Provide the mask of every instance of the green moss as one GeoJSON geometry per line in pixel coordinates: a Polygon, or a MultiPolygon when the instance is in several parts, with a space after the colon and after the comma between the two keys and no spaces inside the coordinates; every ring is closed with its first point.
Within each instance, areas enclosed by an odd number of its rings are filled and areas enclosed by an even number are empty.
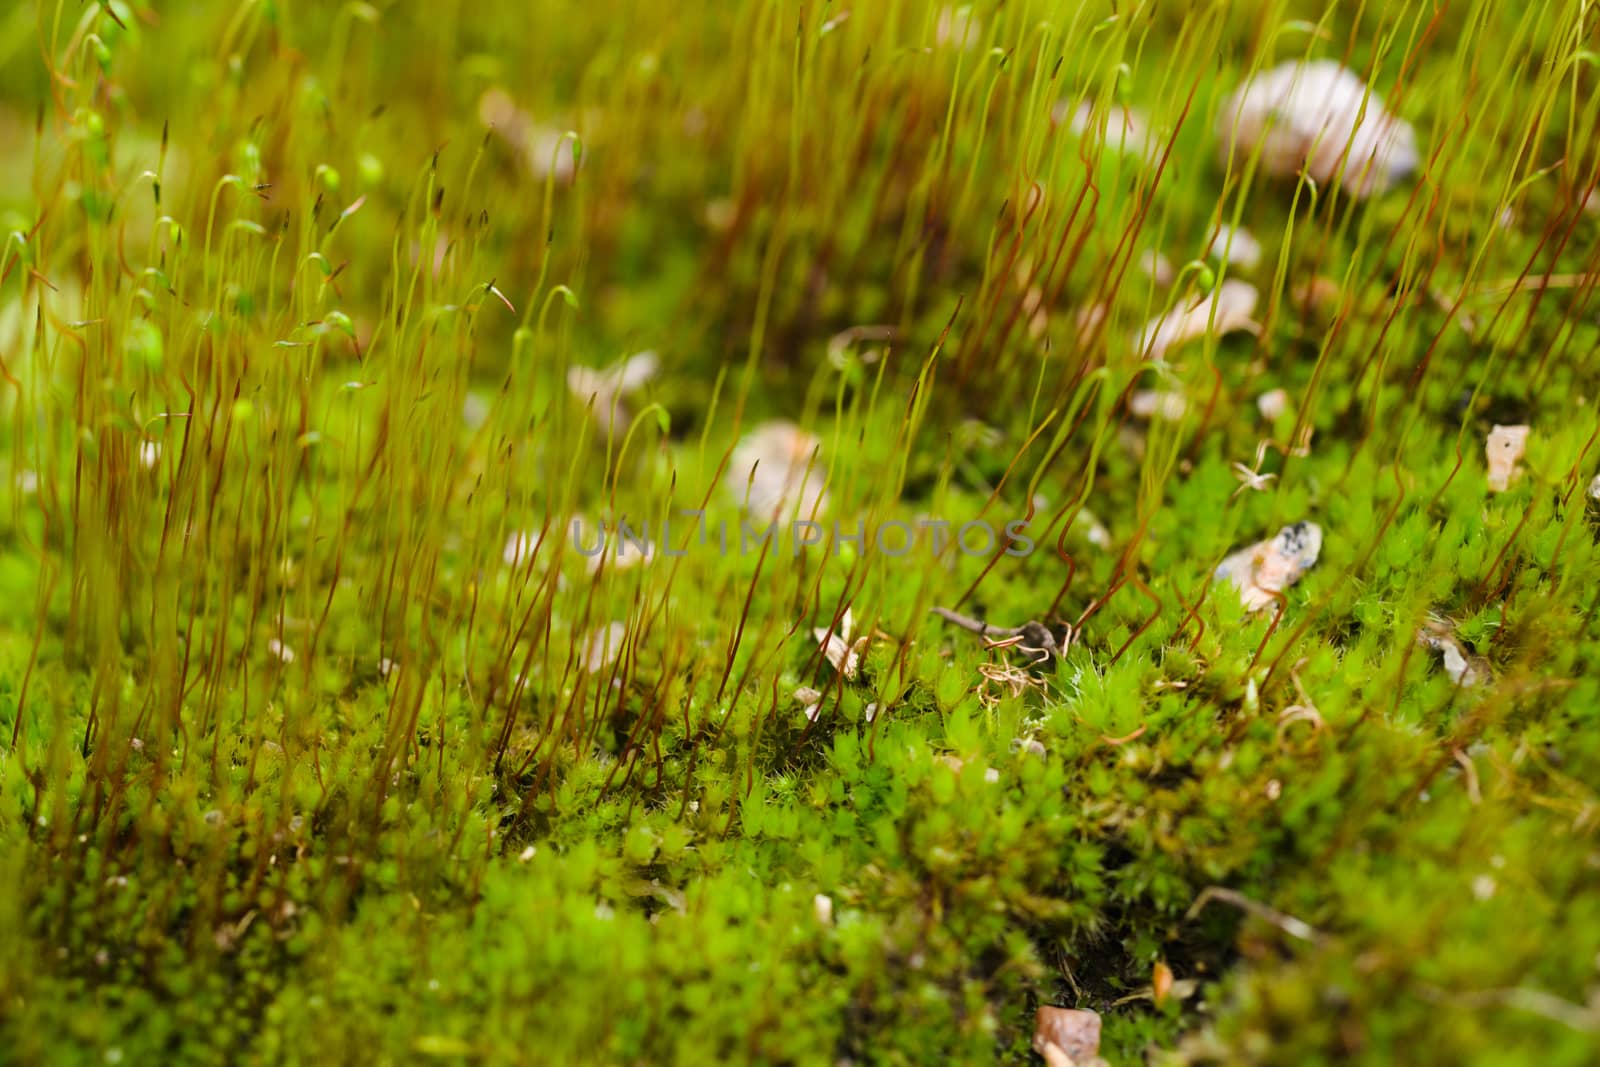
{"type": "Polygon", "coordinates": [[[1599,1034],[1597,523],[1592,210],[1600,126],[1593,11],[1580,6],[971,4],[968,24],[934,2],[677,6],[243,3],[190,10],[38,0],[0,17],[0,958],[0,1060],[23,1063],[1029,1063],[1034,1009],[1050,1003],[1104,1014],[1103,1056],[1115,1063],[1592,1063],[1599,1034]],[[1342,58],[1417,128],[1422,172],[1369,201],[1218,156],[1213,118],[1246,75],[1305,55],[1342,58]],[[770,418],[817,435],[831,523],[856,543],[741,542],[736,442],[770,418]],[[1229,553],[1303,519],[1323,527],[1321,559],[1276,605],[1253,614],[1216,568],[1229,553]],[[1260,288],[1254,328],[1141,359],[1133,338],[1151,317],[1239,277],[1260,288]],[[595,572],[569,536],[573,515],[652,531],[654,558],[595,572]],[[652,350],[661,370],[623,398],[615,429],[568,374],[652,350]],[[938,605],[1006,627],[1048,622],[1063,654],[1040,665],[929,613],[938,605]],[[1503,494],[1485,490],[1484,437],[1493,425],[1532,426],[1522,476],[1503,494]],[[962,524],[1027,518],[1032,553],[991,557],[959,548],[962,524]],[[1207,244],[1224,219],[1261,240],[1259,266],[1224,265],[1207,244]],[[1459,686],[1418,631],[1444,626],[1483,681],[1459,686]],[[1182,414],[1134,417],[1127,397],[1142,389],[1181,396],[1182,414]],[[848,606],[858,670],[818,648],[848,606]],[[613,664],[588,670],[594,633],[619,621],[627,636],[613,664]],[[897,556],[875,531],[943,520],[897,556]],[[1153,132],[1148,152],[1118,132],[1125,105],[1153,132]],[[1111,120],[1105,137],[1070,121],[1080,101],[1111,120]],[[1147,250],[1176,266],[1170,284],[1140,271],[1147,250]]]}

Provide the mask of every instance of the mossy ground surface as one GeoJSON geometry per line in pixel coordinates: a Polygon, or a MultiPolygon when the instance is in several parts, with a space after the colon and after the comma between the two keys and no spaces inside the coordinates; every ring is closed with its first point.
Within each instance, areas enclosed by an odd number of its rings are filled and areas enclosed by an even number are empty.
{"type": "Polygon", "coordinates": [[[1095,1008],[1111,1064],[1592,1064],[1600,1061],[1600,559],[1590,481],[1599,467],[1600,12],[1582,3],[1230,4],[736,0],[712,4],[20,1],[0,12],[0,1053],[4,1063],[1027,1063],[1036,1006],[1095,1008]],[[1342,60],[1418,131],[1419,172],[1369,200],[1219,155],[1212,120],[1250,72],[1307,56],[1342,60]],[[817,435],[827,531],[869,529],[864,542],[741,550],[729,450],[773,418],[817,435]],[[1280,602],[1253,614],[1213,571],[1229,552],[1303,519],[1323,528],[1321,559],[1280,602]],[[1144,321],[1232,276],[1258,286],[1257,330],[1201,338],[1149,362],[1132,341],[1144,321]],[[878,549],[881,524],[1029,520],[1030,555],[878,549]],[[644,565],[593,571],[568,537],[574,514],[659,529],[682,509],[703,510],[711,538],[684,519],[644,565]],[[1008,627],[1033,619],[1072,626],[1067,651],[1038,670],[929,613],[937,605],[1008,627]],[[610,433],[567,378],[645,349],[660,362],[610,433]],[[1488,492],[1483,439],[1496,423],[1533,427],[1517,481],[1488,492]],[[1206,249],[1219,221],[1248,228],[1264,245],[1259,265],[1227,268],[1206,249]],[[848,609],[864,645],[848,677],[813,638],[848,609]],[[1458,686],[1418,632],[1451,627],[1479,682],[1458,686]],[[1174,419],[1129,414],[1142,389],[1183,398],[1174,419]],[[591,634],[617,622],[621,654],[590,671],[591,634]],[[1118,134],[1123,106],[1143,117],[1147,150],[1118,134]],[[1140,272],[1148,251],[1172,261],[1176,281],[1140,272]],[[1073,131],[1080,100],[1109,125],[1073,131]]]}

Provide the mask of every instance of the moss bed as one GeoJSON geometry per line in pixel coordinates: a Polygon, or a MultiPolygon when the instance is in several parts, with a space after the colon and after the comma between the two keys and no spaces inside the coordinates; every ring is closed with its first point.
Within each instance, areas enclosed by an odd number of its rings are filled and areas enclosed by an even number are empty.
{"type": "Polygon", "coordinates": [[[1578,2],[1213,3],[740,0],[688,5],[607,2],[16,0],[0,16],[0,1063],[1042,1064],[1032,1045],[1039,1006],[1095,1010],[1109,1064],[1592,1064],[1600,1057],[1600,348],[1600,7],[1578,2]],[[1334,60],[1372,90],[1365,122],[1393,115],[1414,130],[1416,158],[1376,189],[1219,138],[1219,121],[1246,80],[1297,60],[1334,60]],[[1235,580],[1288,543],[1304,556],[1276,583],[1235,580]],[[1190,335],[1152,349],[1146,323],[1189,310],[1190,335]],[[637,541],[591,559],[597,529],[637,541]],[[770,505],[806,508],[763,538],[770,505]]]}

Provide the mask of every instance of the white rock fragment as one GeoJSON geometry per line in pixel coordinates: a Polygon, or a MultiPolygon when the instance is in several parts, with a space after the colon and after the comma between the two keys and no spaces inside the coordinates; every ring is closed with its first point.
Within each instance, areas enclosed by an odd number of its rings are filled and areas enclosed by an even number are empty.
{"type": "Polygon", "coordinates": [[[847,679],[853,679],[859,671],[860,654],[869,639],[865,636],[855,637],[852,613],[847,607],[836,631],[825,627],[813,629],[814,637],[822,647],[825,657],[832,666],[847,679]]]}
{"type": "Polygon", "coordinates": [[[1596,474],[1588,486],[1587,493],[1590,499],[1600,501],[1600,474],[1596,474]]]}
{"type": "Polygon", "coordinates": [[[1065,122],[1074,134],[1081,137],[1091,132],[1109,148],[1117,152],[1142,159],[1152,155],[1152,146],[1156,143],[1149,123],[1143,114],[1130,108],[1113,105],[1105,114],[1097,115],[1092,101],[1082,101],[1074,104],[1062,100],[1053,108],[1052,117],[1057,124],[1065,122]]]}
{"type": "Polygon", "coordinates": [[[1072,521],[1072,528],[1081,529],[1086,540],[1092,545],[1105,550],[1111,546],[1111,536],[1109,531],[1096,515],[1086,509],[1080,509],[1072,521]]]}
{"type": "Polygon", "coordinates": [[[532,559],[538,544],[538,535],[530,531],[516,531],[509,535],[502,553],[503,562],[509,567],[519,567],[524,563],[532,559]]]}
{"type": "Polygon", "coordinates": [[[1275,421],[1279,418],[1288,410],[1289,396],[1284,389],[1278,388],[1263,393],[1257,399],[1257,408],[1263,418],[1269,421],[1275,421]]]}
{"type": "Polygon", "coordinates": [[[1408,123],[1387,113],[1380,98],[1359,77],[1333,60],[1284,63],[1247,80],[1224,105],[1215,124],[1221,155],[1226,164],[1231,151],[1236,166],[1243,167],[1250,156],[1259,152],[1260,169],[1271,176],[1289,176],[1303,170],[1322,187],[1337,177],[1350,194],[1359,200],[1386,190],[1418,169],[1419,157],[1414,130],[1408,123]]]}
{"type": "Polygon", "coordinates": [[[480,429],[487,420],[490,413],[490,405],[488,400],[478,393],[469,391],[463,398],[462,411],[462,420],[465,427],[470,430],[480,429]]]}
{"type": "Polygon", "coordinates": [[[982,41],[983,29],[981,21],[974,15],[971,5],[963,5],[959,7],[946,6],[937,13],[935,25],[935,40],[939,47],[969,49],[976,47],[982,41]]]}
{"type": "Polygon", "coordinates": [[[659,359],[655,351],[642,351],[613,366],[602,369],[575,365],[568,369],[567,380],[568,389],[578,403],[588,405],[592,399],[594,416],[607,435],[611,436],[632,418],[623,402],[623,398],[637,392],[655,378],[659,370],[659,359]]]}
{"type": "Polygon", "coordinates": [[[629,536],[621,536],[620,530],[612,530],[605,533],[600,548],[586,559],[586,567],[589,574],[597,574],[603,567],[610,572],[629,569],[653,561],[657,555],[656,546],[653,542],[629,536]]]}
{"type": "Polygon", "coordinates": [[[1130,396],[1127,404],[1129,412],[1136,417],[1147,419],[1158,418],[1167,421],[1180,421],[1188,409],[1186,400],[1181,392],[1169,390],[1156,391],[1145,390],[1135,392],[1130,396]]]}
{"type": "Polygon", "coordinates": [[[1519,473],[1519,464],[1525,452],[1530,430],[1528,425],[1501,426],[1494,425],[1486,440],[1486,455],[1488,467],[1487,483],[1490,490],[1496,492],[1506,491],[1519,473]]]}
{"type": "Polygon", "coordinates": [[[269,639],[267,643],[269,653],[286,665],[293,663],[296,657],[294,650],[277,637],[269,639]]]}
{"type": "Polygon", "coordinates": [[[1076,312],[1074,319],[1076,337],[1080,347],[1086,347],[1094,338],[1098,330],[1108,317],[1109,307],[1106,303],[1096,302],[1083,307],[1076,312]]]}
{"type": "Polygon", "coordinates": [[[627,628],[622,622],[613,622],[593,631],[584,642],[580,666],[585,671],[592,674],[601,672],[613,664],[621,654],[627,637],[627,628]]]}
{"type": "Polygon", "coordinates": [[[1165,286],[1169,285],[1175,280],[1176,274],[1171,262],[1159,252],[1153,249],[1147,249],[1141,256],[1139,262],[1139,269],[1148,277],[1158,285],[1165,286]]]}
{"type": "Polygon", "coordinates": [[[822,694],[813,687],[799,687],[794,691],[793,696],[802,706],[802,711],[807,720],[815,722],[819,716],[822,694]]]}
{"type": "Polygon", "coordinates": [[[1263,256],[1263,250],[1259,241],[1248,230],[1221,224],[1207,249],[1207,255],[1245,270],[1251,270],[1259,265],[1263,256]]]}
{"type": "Polygon", "coordinates": [[[572,138],[565,138],[565,131],[536,121],[518,106],[509,94],[498,88],[490,88],[479,98],[478,111],[479,121],[500,136],[521,158],[530,173],[538,180],[553,178],[559,184],[570,184],[580,164],[572,138]]]}
{"type": "Polygon", "coordinates": [[[813,902],[813,908],[816,919],[820,925],[829,926],[833,925],[833,902],[829,896],[819,893],[814,895],[813,902]]]}
{"type": "Polygon", "coordinates": [[[1136,349],[1145,359],[1161,359],[1169,349],[1211,332],[1219,336],[1241,330],[1259,334],[1260,327],[1252,318],[1259,300],[1259,293],[1255,286],[1238,279],[1227,279],[1209,296],[1186,307],[1176,307],[1146,324],[1136,341],[1136,349]]]}
{"type": "Polygon", "coordinates": [[[751,513],[762,518],[786,519],[796,517],[806,519],[826,509],[828,497],[825,488],[826,468],[819,462],[812,464],[812,456],[820,450],[821,440],[787,421],[774,421],[759,426],[741,441],[733,452],[725,480],[729,492],[737,499],[746,500],[751,513]]]}
{"type": "Polygon", "coordinates": [[[1241,601],[1247,612],[1256,612],[1277,600],[1285,590],[1295,584],[1319,557],[1323,534],[1319,525],[1305,520],[1285,527],[1274,537],[1232,553],[1220,563],[1214,577],[1232,582],[1238,590],[1241,601]]]}
{"type": "Polygon", "coordinates": [[[1024,752],[1042,759],[1046,757],[1047,751],[1044,745],[1036,739],[1031,737],[1012,738],[1009,748],[1012,753],[1024,752]]]}
{"type": "Polygon", "coordinates": [[[144,441],[139,445],[138,456],[140,464],[144,469],[152,470],[159,464],[161,456],[161,447],[159,443],[152,441],[144,441]]]}
{"type": "Polygon", "coordinates": [[[1466,652],[1455,635],[1454,628],[1446,621],[1439,619],[1429,619],[1417,633],[1417,641],[1425,647],[1440,653],[1443,669],[1454,684],[1464,688],[1475,687],[1485,681],[1489,674],[1487,664],[1481,659],[1466,652]]]}

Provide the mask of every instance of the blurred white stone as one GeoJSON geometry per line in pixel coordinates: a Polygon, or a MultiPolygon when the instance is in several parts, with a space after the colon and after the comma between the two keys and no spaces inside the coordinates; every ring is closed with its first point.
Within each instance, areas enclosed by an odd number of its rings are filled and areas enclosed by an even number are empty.
{"type": "Polygon", "coordinates": [[[1490,490],[1496,492],[1506,491],[1519,473],[1519,463],[1525,453],[1530,427],[1526,425],[1505,426],[1494,425],[1486,440],[1486,455],[1488,467],[1487,483],[1490,490]]]}
{"type": "Polygon", "coordinates": [[[592,632],[585,641],[581,664],[582,669],[591,674],[603,671],[614,663],[622,652],[627,636],[627,628],[622,622],[613,622],[592,632]]]}
{"type": "Polygon", "coordinates": [[[641,389],[657,376],[660,360],[654,351],[642,351],[608,368],[594,368],[576,365],[569,367],[567,377],[568,389],[578,403],[586,406],[593,402],[592,411],[601,428],[610,436],[632,419],[628,409],[622,402],[623,398],[641,389]]]}
{"type": "Polygon", "coordinates": [[[758,426],[734,448],[724,484],[734,498],[747,502],[750,513],[762,519],[806,519],[826,509],[828,499],[824,486],[826,467],[820,460],[813,466],[810,459],[821,447],[820,439],[787,421],[775,421],[758,426]]]}
{"type": "Polygon", "coordinates": [[[511,567],[518,567],[532,558],[538,543],[538,536],[532,531],[516,531],[509,536],[502,552],[503,563],[511,567]]]}
{"type": "Polygon", "coordinates": [[[1146,359],[1160,359],[1171,348],[1211,332],[1219,336],[1236,331],[1259,332],[1259,326],[1252,318],[1259,299],[1259,293],[1255,286],[1238,279],[1227,279],[1209,296],[1187,307],[1177,307],[1147,323],[1136,341],[1136,350],[1146,359]]]}
{"type": "Polygon", "coordinates": [[[1263,393],[1257,399],[1257,406],[1261,416],[1269,421],[1275,421],[1288,410],[1289,398],[1285,390],[1278,388],[1263,393]]]}
{"type": "Polygon", "coordinates": [[[1058,123],[1066,122],[1073,133],[1081,137],[1091,132],[1114,151],[1141,159],[1151,156],[1156,142],[1149,123],[1143,114],[1130,108],[1114,105],[1103,115],[1097,117],[1093,103],[1084,100],[1075,104],[1062,101],[1053,109],[1053,119],[1058,123]]]}
{"type": "Polygon", "coordinates": [[[964,5],[959,7],[949,6],[942,8],[936,17],[935,28],[935,41],[939,46],[969,49],[976,47],[981,41],[983,34],[982,22],[974,16],[971,5],[964,5]]]}
{"type": "Polygon", "coordinates": [[[1251,155],[1259,152],[1259,167],[1270,176],[1289,176],[1303,170],[1322,187],[1342,173],[1341,184],[1357,200],[1386,190],[1416,170],[1420,159],[1413,127],[1386,111],[1382,101],[1359,77],[1333,60],[1285,63],[1248,79],[1224,105],[1217,119],[1216,130],[1224,162],[1232,151],[1236,166],[1243,168],[1251,155]]]}
{"type": "Polygon", "coordinates": [[[1168,421],[1177,421],[1182,419],[1187,409],[1186,399],[1180,392],[1168,390],[1159,391],[1146,390],[1133,393],[1128,400],[1128,411],[1137,417],[1146,419],[1159,418],[1168,421]]]}
{"type": "Polygon", "coordinates": [[[1153,249],[1147,249],[1141,256],[1139,262],[1140,270],[1158,285],[1165,286],[1170,285],[1175,279],[1175,271],[1170,261],[1165,256],[1153,249]]]}
{"type": "Polygon", "coordinates": [[[1233,228],[1223,223],[1219,227],[1208,248],[1207,255],[1246,270],[1254,269],[1261,261],[1264,252],[1260,243],[1246,228],[1233,228]]]}

